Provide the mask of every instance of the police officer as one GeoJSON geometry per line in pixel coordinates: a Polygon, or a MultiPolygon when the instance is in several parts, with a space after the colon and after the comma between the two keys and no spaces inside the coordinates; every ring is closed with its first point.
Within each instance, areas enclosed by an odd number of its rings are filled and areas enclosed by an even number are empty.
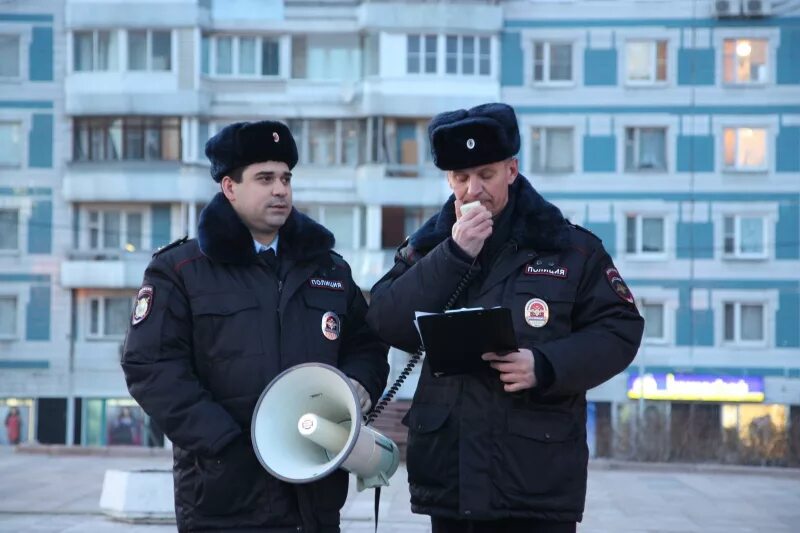
{"type": "Polygon", "coordinates": [[[565,220],[558,208],[544,200],[518,171],[519,130],[513,109],[503,104],[487,104],[470,109],[444,113],[434,117],[428,129],[435,164],[445,172],[453,194],[440,210],[399,248],[393,268],[374,286],[367,320],[386,342],[411,352],[420,344],[413,322],[415,311],[439,312],[456,293],[455,307],[505,307],[511,310],[519,350],[508,354],[486,353],[482,372],[435,378],[424,365],[412,405],[404,421],[409,429],[407,460],[412,512],[431,515],[433,532],[574,532],[583,514],[587,478],[586,407],[585,392],[625,369],[637,352],[644,326],[628,288],[597,237],[565,220]],[[480,204],[462,214],[461,207],[475,202],[480,204]]]}
{"type": "Polygon", "coordinates": [[[321,362],[336,366],[353,380],[365,410],[380,396],[388,376],[387,348],[365,324],[366,301],[353,280],[348,264],[333,250],[334,236],[325,228],[292,207],[291,171],[298,159],[295,141],[286,126],[279,122],[232,123],[208,141],[205,152],[211,163],[211,175],[222,189],[200,214],[198,239],[178,241],[157,252],[147,268],[136,301],[121,363],[131,394],[174,444],[174,481],[177,524],[180,531],[234,530],[268,532],[339,531],[339,513],[347,494],[348,478],[344,470],[309,485],[289,485],[267,474],[254,455],[249,428],[256,403],[265,386],[283,370],[304,362],[321,362]]]}

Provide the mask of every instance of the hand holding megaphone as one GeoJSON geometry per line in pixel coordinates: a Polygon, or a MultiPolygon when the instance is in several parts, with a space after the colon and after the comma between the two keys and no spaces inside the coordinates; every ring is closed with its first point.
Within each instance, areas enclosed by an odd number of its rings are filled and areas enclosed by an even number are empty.
{"type": "Polygon", "coordinates": [[[290,368],[279,375],[266,387],[256,406],[251,425],[251,436],[256,457],[268,472],[279,479],[292,483],[308,483],[325,477],[340,467],[357,476],[357,489],[387,485],[399,464],[399,450],[393,441],[362,423],[362,406],[366,405],[357,390],[360,386],[369,402],[367,390],[334,367],[319,363],[307,363],[290,368]]]}

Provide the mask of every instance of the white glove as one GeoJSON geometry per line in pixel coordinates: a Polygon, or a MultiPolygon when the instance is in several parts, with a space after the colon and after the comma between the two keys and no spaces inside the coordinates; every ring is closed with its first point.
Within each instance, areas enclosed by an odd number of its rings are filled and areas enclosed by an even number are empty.
{"type": "Polygon", "coordinates": [[[359,399],[361,408],[363,414],[367,413],[370,409],[372,404],[368,391],[356,380],[352,378],[349,378],[355,389],[359,399]]]}

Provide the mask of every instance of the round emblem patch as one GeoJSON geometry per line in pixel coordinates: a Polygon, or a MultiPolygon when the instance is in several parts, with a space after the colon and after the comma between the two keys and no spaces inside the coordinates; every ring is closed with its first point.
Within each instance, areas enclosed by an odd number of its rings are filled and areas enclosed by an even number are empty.
{"type": "Polygon", "coordinates": [[[466,141],[466,147],[470,150],[474,149],[476,144],[474,139],[471,138],[466,141]]]}
{"type": "Polygon", "coordinates": [[[136,326],[145,320],[149,314],[152,308],[154,293],[154,286],[149,285],[142,286],[137,295],[136,302],[131,321],[131,325],[136,326]]]}
{"type": "Polygon", "coordinates": [[[632,304],[634,303],[634,297],[616,268],[612,267],[605,270],[605,272],[608,282],[612,288],[622,300],[632,304]]]}
{"type": "Polygon", "coordinates": [[[323,314],[321,326],[322,333],[327,339],[332,341],[338,339],[340,332],[340,319],[336,313],[330,311],[323,314]]]}
{"type": "Polygon", "coordinates": [[[277,132],[273,132],[273,139],[275,143],[278,143],[280,140],[279,134],[277,132]]]}
{"type": "Polygon", "coordinates": [[[547,304],[544,300],[537,298],[533,298],[526,303],[525,310],[525,319],[528,325],[535,328],[539,328],[545,326],[549,319],[549,308],[547,304]]]}

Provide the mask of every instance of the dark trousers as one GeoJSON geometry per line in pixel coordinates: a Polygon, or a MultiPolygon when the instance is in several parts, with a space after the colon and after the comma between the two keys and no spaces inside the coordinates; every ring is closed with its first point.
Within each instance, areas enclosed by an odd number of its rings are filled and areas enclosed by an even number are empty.
{"type": "Polygon", "coordinates": [[[576,533],[577,524],[573,522],[558,522],[533,519],[518,519],[512,518],[508,519],[484,521],[460,520],[431,517],[432,527],[432,533],[576,533]]]}

